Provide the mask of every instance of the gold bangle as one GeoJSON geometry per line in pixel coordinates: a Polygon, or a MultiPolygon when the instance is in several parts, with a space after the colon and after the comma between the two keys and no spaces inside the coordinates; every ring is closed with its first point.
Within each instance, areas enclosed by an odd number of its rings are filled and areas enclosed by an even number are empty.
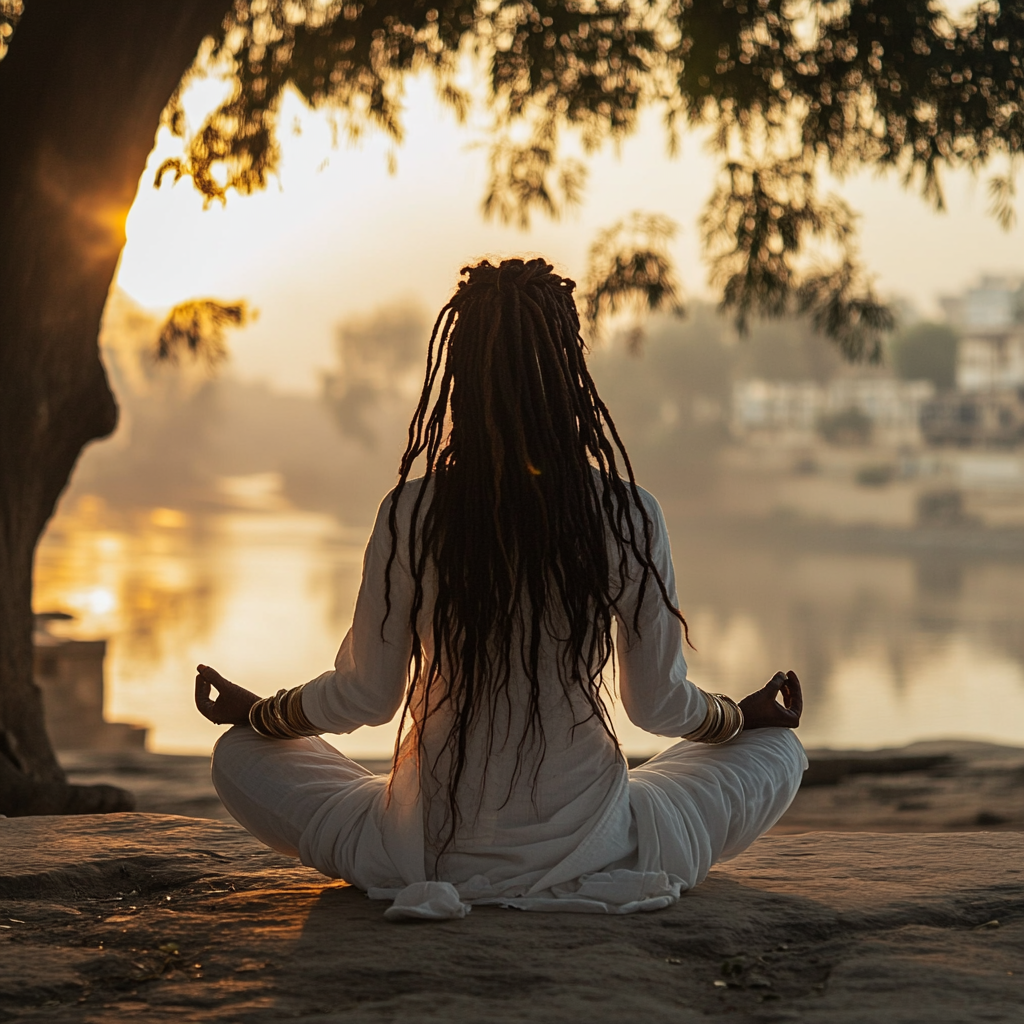
{"type": "Polygon", "coordinates": [[[713,694],[702,691],[709,707],[704,720],[698,728],[682,737],[692,742],[715,744],[725,743],[735,738],[744,729],[744,719],[742,711],[736,702],[722,694],[713,694]]]}
{"type": "Polygon", "coordinates": [[[292,726],[301,730],[304,735],[319,735],[322,731],[306,715],[302,706],[302,696],[305,685],[291,689],[286,698],[285,717],[292,726]]]}
{"type": "Polygon", "coordinates": [[[724,717],[721,729],[714,737],[709,737],[705,742],[719,744],[728,742],[735,738],[744,728],[744,718],[742,710],[737,703],[724,694],[715,694],[723,709],[724,717]]]}
{"type": "Polygon", "coordinates": [[[259,734],[269,738],[285,738],[281,733],[274,712],[275,697],[268,697],[258,701],[250,708],[249,719],[250,725],[259,734]]]}
{"type": "Polygon", "coordinates": [[[264,698],[254,703],[249,712],[249,721],[252,728],[259,734],[269,738],[282,739],[291,739],[317,735],[321,732],[307,717],[301,708],[301,692],[303,687],[299,686],[289,691],[282,689],[272,697],[264,698]]]}
{"type": "Polygon", "coordinates": [[[248,717],[249,723],[255,732],[261,735],[269,735],[265,730],[262,721],[262,710],[268,699],[264,698],[255,702],[250,708],[248,717]]]}
{"type": "Polygon", "coordinates": [[[721,707],[713,695],[705,691],[701,691],[706,703],[707,708],[705,716],[700,726],[682,737],[692,742],[704,742],[706,737],[716,731],[721,717],[721,707]]]}
{"type": "Polygon", "coordinates": [[[693,742],[699,741],[700,737],[704,735],[708,728],[713,715],[713,706],[709,695],[704,691],[700,691],[702,696],[705,700],[705,715],[700,725],[695,729],[683,735],[682,738],[693,742]]]}

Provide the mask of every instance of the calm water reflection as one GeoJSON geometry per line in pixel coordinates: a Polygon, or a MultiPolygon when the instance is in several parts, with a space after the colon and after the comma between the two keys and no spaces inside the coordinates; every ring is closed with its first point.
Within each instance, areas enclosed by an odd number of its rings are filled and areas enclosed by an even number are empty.
{"type": "MultiPolygon", "coordinates": [[[[1024,745],[1024,564],[994,560],[818,552],[779,546],[670,518],[680,595],[698,651],[691,654],[692,677],[704,687],[741,696],[780,667],[795,667],[804,679],[809,702],[801,737],[808,746],[881,746],[937,737],[969,737],[1024,745]]],[[[220,730],[204,722],[190,704],[195,663],[204,661],[260,693],[303,682],[329,667],[351,617],[367,530],[344,527],[328,515],[292,510],[184,512],[167,508],[116,514],[96,498],[84,498],[54,519],[37,559],[36,610],[66,609],[79,618],[66,632],[79,637],[109,637],[107,718],[149,725],[151,750],[207,752],[220,730]]],[[[338,744],[358,757],[387,755],[393,739],[392,727],[362,730],[338,744]]],[[[626,749],[642,754],[666,745],[623,722],[621,733],[626,749]]]]}
{"type": "Polygon", "coordinates": [[[703,538],[677,526],[673,533],[681,602],[689,612],[698,653],[690,659],[694,679],[739,694],[767,668],[795,666],[804,681],[809,703],[800,732],[806,745],[846,747],[902,744],[920,739],[958,737],[1024,744],[1024,612],[1019,599],[1024,590],[1024,563],[974,558],[962,559],[936,552],[905,555],[824,552],[739,539],[708,530],[703,538]]]}

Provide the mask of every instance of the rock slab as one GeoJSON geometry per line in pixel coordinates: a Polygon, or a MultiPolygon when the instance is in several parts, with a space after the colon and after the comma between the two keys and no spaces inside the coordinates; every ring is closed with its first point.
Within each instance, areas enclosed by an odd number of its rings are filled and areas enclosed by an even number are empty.
{"type": "Polygon", "coordinates": [[[88,817],[0,819],[0,1021],[97,1022],[213,1021],[432,1024],[536,1022],[540,1024],[685,1024],[717,1020],[822,1024],[1019,1022],[1024,989],[1024,835],[1009,832],[932,835],[830,833],[768,837],[725,866],[668,910],[622,918],[477,909],[462,921],[398,925],[383,921],[383,904],[264,848],[234,824],[166,815],[124,814],[88,817]]]}

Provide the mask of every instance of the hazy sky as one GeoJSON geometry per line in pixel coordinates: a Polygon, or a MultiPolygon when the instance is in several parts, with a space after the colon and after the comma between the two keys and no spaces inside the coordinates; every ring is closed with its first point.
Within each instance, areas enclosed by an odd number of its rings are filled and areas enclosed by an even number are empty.
{"type": "MultiPolygon", "coordinates": [[[[544,254],[570,275],[582,277],[588,247],[596,232],[636,209],[668,213],[681,227],[673,249],[689,296],[711,297],[699,252],[698,215],[712,188],[715,165],[696,137],[684,137],[681,157],[669,160],[660,125],[654,117],[617,154],[609,150],[592,161],[584,207],[559,224],[538,218],[529,233],[483,221],[479,210],[485,184],[485,137],[456,125],[452,116],[440,110],[428,81],[414,81],[407,95],[405,144],[397,151],[397,173],[387,173],[387,141],[374,135],[360,145],[332,147],[327,126],[293,98],[282,118],[285,156],[279,177],[266,192],[202,209],[202,200],[187,180],[153,189],[153,170],[178,144],[164,132],[159,138],[130,215],[118,283],[140,304],[159,311],[189,297],[245,298],[260,311],[256,323],[232,336],[232,372],[246,379],[265,379],[281,390],[310,392],[318,388],[318,372],[332,364],[334,325],[396,300],[414,299],[432,314],[446,301],[465,262],[485,255],[544,254]]],[[[925,313],[934,311],[938,294],[959,291],[981,272],[1024,272],[1024,227],[1005,234],[986,213],[986,184],[965,174],[947,179],[948,211],[938,215],[894,179],[862,174],[835,187],[862,215],[861,250],[882,294],[908,298],[925,313]]]]}

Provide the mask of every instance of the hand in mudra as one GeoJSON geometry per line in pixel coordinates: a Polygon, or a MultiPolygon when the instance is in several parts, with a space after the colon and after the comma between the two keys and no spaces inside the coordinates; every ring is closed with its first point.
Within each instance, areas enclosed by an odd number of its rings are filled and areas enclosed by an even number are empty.
{"type": "Polygon", "coordinates": [[[779,672],[761,689],[745,697],[738,703],[744,714],[744,729],[750,729],[769,727],[779,727],[795,729],[799,726],[803,705],[801,684],[795,672],[790,671],[786,673],[779,672]],[[776,699],[781,692],[785,707],[780,705],[776,699]]]}
{"type": "Polygon", "coordinates": [[[198,665],[195,686],[195,704],[200,713],[213,723],[221,725],[239,725],[248,724],[250,709],[260,698],[255,694],[225,679],[213,668],[203,665],[198,665]],[[211,687],[216,688],[218,696],[215,700],[211,698],[211,687]]]}

